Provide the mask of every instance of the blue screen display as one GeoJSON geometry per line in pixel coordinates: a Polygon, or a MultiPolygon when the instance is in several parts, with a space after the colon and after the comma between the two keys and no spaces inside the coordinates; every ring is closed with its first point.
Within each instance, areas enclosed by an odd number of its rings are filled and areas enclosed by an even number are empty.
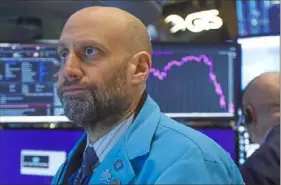
{"type": "Polygon", "coordinates": [[[84,131],[76,130],[29,130],[20,129],[16,130],[4,130],[0,131],[0,184],[50,184],[51,181],[58,168],[64,161],[67,155],[71,150],[82,135],[84,131]]]}
{"type": "Polygon", "coordinates": [[[221,146],[224,150],[230,154],[231,158],[235,161],[237,161],[237,148],[236,144],[237,144],[236,138],[237,140],[236,133],[233,129],[221,128],[194,128],[197,130],[206,135],[212,139],[221,146]]]}
{"type": "Polygon", "coordinates": [[[272,0],[273,1],[259,0],[251,0],[247,1],[243,0],[237,0],[236,3],[239,34],[241,36],[260,35],[264,35],[279,34],[280,32],[280,1],[272,0]]]}

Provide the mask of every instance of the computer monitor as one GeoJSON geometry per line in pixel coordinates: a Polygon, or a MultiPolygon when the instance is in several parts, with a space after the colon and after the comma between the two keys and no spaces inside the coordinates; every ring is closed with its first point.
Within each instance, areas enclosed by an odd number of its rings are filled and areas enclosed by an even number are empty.
{"type": "Polygon", "coordinates": [[[57,56],[56,49],[56,44],[44,42],[36,42],[32,43],[0,43],[0,87],[1,91],[0,98],[0,117],[5,116],[53,116],[59,103],[56,98],[55,73],[60,69],[60,61],[57,56]]]}
{"type": "Polygon", "coordinates": [[[236,162],[237,162],[238,158],[237,143],[238,145],[237,138],[237,133],[234,129],[227,127],[226,128],[222,127],[198,127],[194,126],[193,128],[206,135],[212,139],[222,147],[225,151],[229,153],[232,159],[236,162]]]}
{"type": "Polygon", "coordinates": [[[240,0],[236,0],[236,5],[238,25],[239,35],[242,36],[261,35],[265,35],[280,34],[280,0],[273,0],[269,1],[265,0],[252,0],[246,1],[240,0]]]}
{"type": "Polygon", "coordinates": [[[264,36],[262,37],[255,37],[239,38],[237,42],[241,44],[242,50],[242,63],[241,68],[242,66],[241,72],[242,70],[241,77],[242,75],[241,81],[242,79],[241,86],[243,91],[248,84],[248,83],[256,77],[265,72],[280,72],[280,36],[264,36]]]}
{"type": "MultiPolygon", "coordinates": [[[[240,68],[240,45],[227,44],[223,45],[192,45],[181,43],[169,43],[155,42],[153,45],[152,67],[147,84],[147,91],[159,105],[162,111],[171,117],[200,118],[234,118],[235,114],[238,91],[240,88],[239,72],[240,68]]],[[[0,101],[1,115],[0,122],[6,121],[5,116],[10,116],[11,119],[18,119],[14,116],[63,116],[64,112],[60,102],[56,94],[57,86],[53,76],[58,70],[60,66],[60,61],[56,53],[56,43],[52,43],[40,42],[42,43],[0,44],[0,79],[1,77],[0,86],[3,91],[0,97],[0,101]]],[[[23,121],[30,118],[23,117],[19,121],[23,121]]]]}
{"type": "Polygon", "coordinates": [[[1,131],[0,140],[0,184],[49,184],[59,167],[65,160],[67,155],[74,146],[83,133],[83,131],[79,130],[44,129],[6,129],[1,131]]]}
{"type": "Polygon", "coordinates": [[[152,66],[147,84],[147,90],[150,95],[159,105],[162,111],[171,117],[198,118],[234,118],[236,106],[237,96],[240,89],[239,75],[240,65],[240,46],[231,44],[219,45],[202,45],[179,43],[160,43],[154,42],[153,47],[152,66]]]}

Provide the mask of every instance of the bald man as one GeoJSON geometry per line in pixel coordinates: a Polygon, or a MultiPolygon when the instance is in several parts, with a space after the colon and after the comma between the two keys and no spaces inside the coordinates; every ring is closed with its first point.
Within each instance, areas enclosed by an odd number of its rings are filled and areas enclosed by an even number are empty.
{"type": "Polygon", "coordinates": [[[65,114],[71,121],[84,128],[86,132],[73,149],[65,162],[58,171],[51,184],[243,184],[239,170],[226,152],[213,141],[198,132],[176,122],[161,113],[159,107],[146,92],[146,81],[150,72],[152,52],[151,43],[145,27],[136,17],[120,9],[109,7],[89,7],[79,11],[70,17],[63,28],[58,47],[58,53],[62,60],[62,65],[58,77],[58,94],[64,108],[65,114]]]}
{"type": "Polygon", "coordinates": [[[280,184],[280,74],[276,72],[269,72],[261,75],[252,80],[246,88],[243,97],[243,104],[245,123],[247,127],[252,141],[260,144],[260,148],[253,153],[240,169],[243,177],[246,184],[265,185],[271,185],[280,184]]]}

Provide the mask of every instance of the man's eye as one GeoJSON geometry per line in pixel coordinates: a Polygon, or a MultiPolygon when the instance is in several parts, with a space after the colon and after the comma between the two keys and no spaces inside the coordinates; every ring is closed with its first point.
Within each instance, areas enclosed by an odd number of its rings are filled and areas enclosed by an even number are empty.
{"type": "Polygon", "coordinates": [[[85,49],[85,56],[91,56],[96,55],[98,51],[96,51],[98,50],[92,47],[88,47],[86,48],[85,49]]]}
{"type": "Polygon", "coordinates": [[[62,60],[66,60],[68,56],[69,52],[65,50],[60,53],[60,57],[62,60]]]}

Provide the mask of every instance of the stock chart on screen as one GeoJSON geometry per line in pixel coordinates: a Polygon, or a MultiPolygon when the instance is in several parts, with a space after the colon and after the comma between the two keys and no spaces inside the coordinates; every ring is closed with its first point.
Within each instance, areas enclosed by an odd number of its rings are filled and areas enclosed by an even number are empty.
{"type": "Polygon", "coordinates": [[[239,46],[229,45],[215,45],[211,46],[203,45],[194,45],[165,43],[153,43],[153,49],[152,66],[147,85],[147,91],[159,105],[161,110],[172,117],[234,117],[235,107],[236,91],[238,78],[236,76],[240,60],[240,50],[239,46]]]}
{"type": "Polygon", "coordinates": [[[55,90],[54,86],[55,86],[54,76],[55,72],[59,70],[59,61],[57,58],[56,49],[56,45],[51,44],[27,43],[18,44],[14,43],[0,43],[0,87],[1,91],[0,96],[0,116],[46,116],[54,114],[55,90]]]}

